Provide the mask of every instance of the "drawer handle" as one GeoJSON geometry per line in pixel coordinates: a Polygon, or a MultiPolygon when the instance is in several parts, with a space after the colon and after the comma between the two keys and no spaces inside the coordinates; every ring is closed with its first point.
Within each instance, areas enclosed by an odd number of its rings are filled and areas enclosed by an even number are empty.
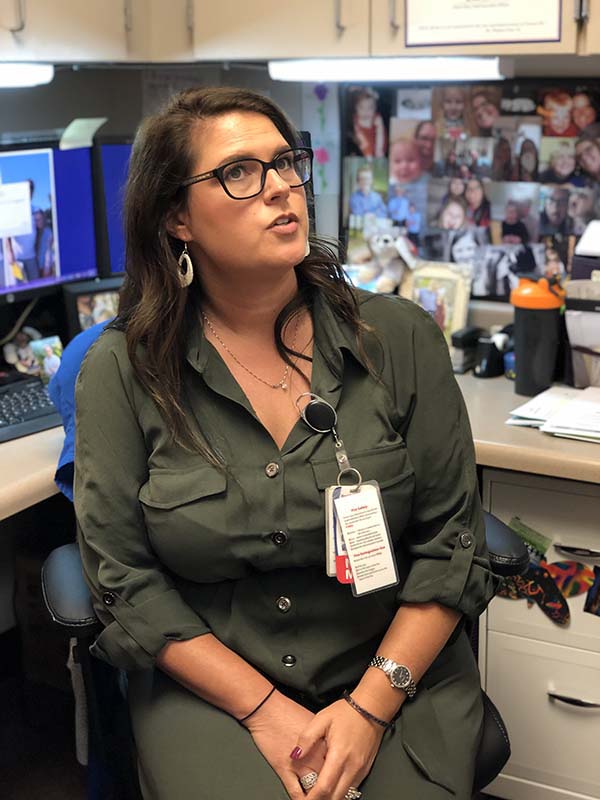
{"type": "Polygon", "coordinates": [[[558,543],[554,543],[554,548],[568,553],[574,555],[593,558],[600,558],[600,551],[596,550],[592,550],[587,548],[569,546],[558,543]]]}
{"type": "Polygon", "coordinates": [[[581,698],[572,697],[549,691],[547,693],[549,698],[573,706],[585,708],[600,708],[600,703],[596,703],[579,699],[581,698]]]}

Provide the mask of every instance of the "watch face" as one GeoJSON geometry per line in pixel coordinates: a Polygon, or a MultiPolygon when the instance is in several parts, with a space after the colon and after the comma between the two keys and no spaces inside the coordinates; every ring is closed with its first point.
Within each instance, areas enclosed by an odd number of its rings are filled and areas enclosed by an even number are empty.
{"type": "Polygon", "coordinates": [[[403,689],[408,685],[411,679],[411,675],[407,667],[399,665],[391,672],[390,679],[391,683],[397,688],[403,689]]]}

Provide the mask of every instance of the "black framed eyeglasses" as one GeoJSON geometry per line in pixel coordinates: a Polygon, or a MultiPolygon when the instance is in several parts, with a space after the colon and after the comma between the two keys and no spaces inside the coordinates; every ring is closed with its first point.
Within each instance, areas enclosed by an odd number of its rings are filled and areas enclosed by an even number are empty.
{"type": "Polygon", "coordinates": [[[311,148],[303,147],[289,149],[281,152],[269,163],[256,158],[241,159],[229,162],[215,169],[186,179],[180,184],[183,188],[206,180],[217,179],[228,196],[234,199],[247,199],[257,196],[263,191],[268,170],[275,169],[279,176],[287,183],[290,188],[297,188],[304,185],[310,181],[312,174],[312,166],[313,152],[311,148]]]}

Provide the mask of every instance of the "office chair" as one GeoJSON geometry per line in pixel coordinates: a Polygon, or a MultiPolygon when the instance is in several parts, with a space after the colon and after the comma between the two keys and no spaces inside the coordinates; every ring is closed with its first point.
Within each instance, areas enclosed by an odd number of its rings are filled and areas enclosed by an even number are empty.
{"type": "MultiPolygon", "coordinates": [[[[88,648],[99,631],[100,625],[95,615],[89,591],[84,581],[77,543],[71,543],[55,549],[47,558],[42,569],[42,586],[45,603],[52,618],[76,641],[75,656],[82,669],[87,704],[89,740],[90,800],[141,800],[136,771],[133,739],[131,735],[125,693],[120,683],[118,671],[90,656],[88,648]]],[[[473,793],[480,791],[496,777],[510,756],[510,745],[507,731],[498,711],[482,689],[484,712],[482,738],[477,756],[473,793]]],[[[502,522],[485,511],[486,542],[493,572],[503,577],[524,573],[529,565],[528,553],[521,539],[502,522]]]]}

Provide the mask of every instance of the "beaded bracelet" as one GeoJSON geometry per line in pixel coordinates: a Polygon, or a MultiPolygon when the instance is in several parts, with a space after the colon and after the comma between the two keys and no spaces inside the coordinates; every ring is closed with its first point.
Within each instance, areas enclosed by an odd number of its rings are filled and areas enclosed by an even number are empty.
{"type": "Polygon", "coordinates": [[[241,724],[251,717],[254,714],[263,706],[276,690],[276,687],[273,686],[269,692],[261,702],[250,712],[242,718],[237,721],[241,724]]]}
{"type": "Polygon", "coordinates": [[[379,718],[368,711],[361,706],[355,701],[347,690],[344,690],[343,695],[343,699],[356,711],[366,719],[388,730],[394,730],[395,726],[395,718],[388,722],[379,718]]]}

